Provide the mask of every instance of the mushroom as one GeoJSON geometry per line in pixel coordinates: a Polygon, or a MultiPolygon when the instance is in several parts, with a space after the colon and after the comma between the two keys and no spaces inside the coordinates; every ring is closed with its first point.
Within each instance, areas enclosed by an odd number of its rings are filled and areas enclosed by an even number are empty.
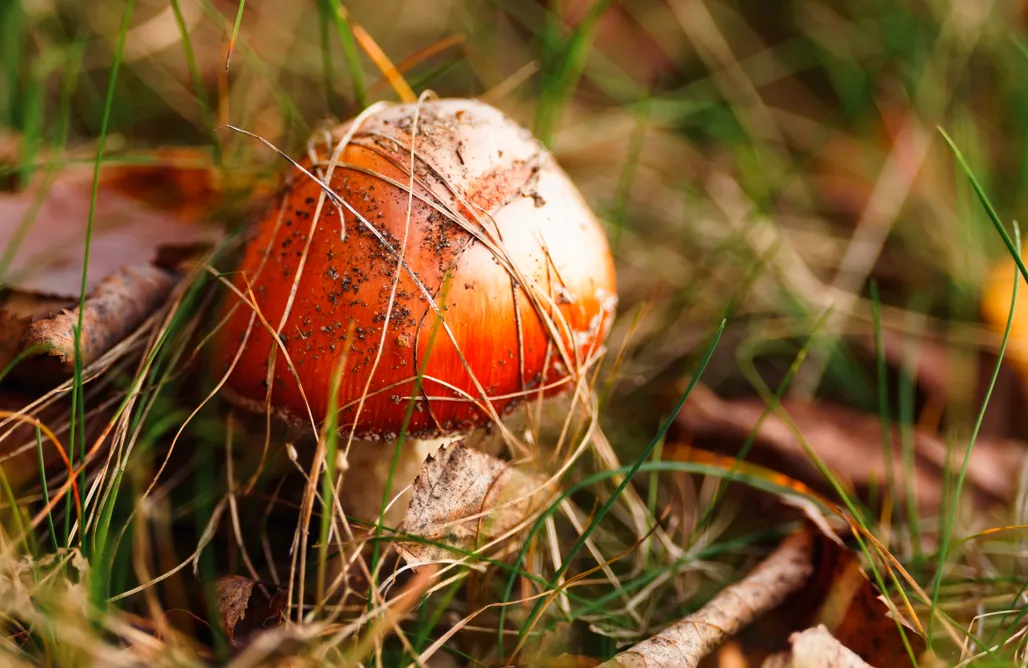
{"type": "MultiPolygon", "coordinates": [[[[489,105],[469,99],[442,99],[373,109],[311,141],[308,156],[295,164],[279,204],[258,225],[233,279],[239,294],[254,302],[248,306],[232,298],[215,359],[228,374],[225,389],[231,401],[255,411],[270,410],[288,422],[312,425],[326,417],[335,368],[342,362],[337,404],[340,433],[362,439],[396,439],[413,400],[405,433],[415,439],[450,439],[498,419],[522,402],[571,390],[601,356],[617,303],[614,266],[603,230],[571,181],[532,134],[489,105]]],[[[381,458],[381,447],[367,456],[381,458]]]]}

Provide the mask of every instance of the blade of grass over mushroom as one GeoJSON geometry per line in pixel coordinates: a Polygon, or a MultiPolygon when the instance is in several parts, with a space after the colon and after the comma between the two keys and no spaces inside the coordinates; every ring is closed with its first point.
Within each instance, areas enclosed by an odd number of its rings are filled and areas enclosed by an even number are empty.
{"type": "MultiPolygon", "coordinates": [[[[375,527],[373,551],[371,563],[371,572],[377,577],[380,554],[380,538],[385,519],[385,515],[391,498],[393,483],[412,418],[417,404],[421,399],[423,381],[442,325],[442,317],[434,319],[424,357],[419,365],[412,390],[395,445],[383,493],[378,520],[375,527]]],[[[441,310],[445,310],[452,279],[448,276],[443,282],[440,293],[439,304],[441,310]]],[[[369,595],[369,607],[374,600],[369,595]]]]}
{"type": "MultiPolygon", "coordinates": [[[[893,473],[892,458],[893,450],[891,440],[892,428],[889,409],[888,380],[882,338],[882,329],[880,311],[880,303],[877,282],[872,280],[869,288],[871,297],[878,392],[878,404],[879,418],[882,424],[882,443],[887,493],[885,503],[886,508],[892,508],[892,500],[899,498],[893,473]]],[[[891,518],[883,517],[886,521],[891,523],[891,518]]]]}
{"type": "MultiPolygon", "coordinates": [[[[661,441],[700,379],[715,350],[726,325],[726,321],[722,320],[714,335],[713,339],[686,389],[667,418],[634,464],[630,467],[622,480],[611,495],[595,513],[587,526],[564,556],[561,566],[557,568],[547,587],[552,590],[573,562],[574,558],[584,545],[588,538],[607,514],[661,441]]],[[[533,607],[518,635],[518,645],[513,652],[517,652],[542,609],[546,599],[540,599],[533,607]]],[[[515,562],[520,563],[524,558],[532,539],[542,526],[545,518],[552,514],[553,506],[541,515],[531,529],[515,562]]],[[[503,646],[504,606],[500,608],[500,618],[498,624],[498,655],[504,656],[503,646]]],[[[502,600],[505,605],[510,600],[515,580],[513,575],[509,580],[502,600]]]]}
{"type": "MultiPolygon", "coordinates": [[[[354,98],[359,109],[363,109],[368,106],[369,102],[363,67],[361,63],[354,31],[349,20],[348,12],[342,5],[340,0],[322,0],[326,10],[330,14],[338,35],[353,86],[354,98]]],[[[330,64],[326,59],[326,65],[330,64]]]]}
{"type": "MultiPolygon", "coordinates": [[[[204,125],[213,150],[216,165],[221,165],[221,149],[215,129],[215,122],[208,95],[196,59],[191,40],[190,31],[184,19],[180,5],[180,0],[169,0],[181,38],[183,51],[204,125]]],[[[242,1],[240,7],[240,14],[242,7],[242,1]]]]}
{"type": "MultiPolygon", "coordinates": [[[[85,489],[85,464],[86,459],[84,394],[83,390],[81,348],[91,245],[100,180],[100,175],[116,86],[123,55],[134,4],[134,0],[127,0],[123,14],[118,41],[114,54],[98,139],[84,247],[83,267],[77,324],[75,328],[75,353],[74,382],[71,405],[71,426],[69,434],[69,455],[74,463],[75,430],[78,425],[81,466],[79,488],[85,489]]],[[[65,543],[67,544],[70,527],[70,513],[65,513],[65,543]]]]}
{"type": "MultiPolygon", "coordinates": [[[[952,492],[949,496],[949,507],[947,513],[943,516],[942,531],[937,558],[935,577],[932,584],[931,611],[934,613],[938,607],[941,588],[957,513],[961,502],[961,496],[973,449],[982,425],[999,374],[1010,337],[1011,329],[1014,322],[1020,277],[1015,272],[1009,313],[994,368],[968,442],[960,470],[952,492]]],[[[1011,253],[1019,267],[1023,267],[1020,256],[1021,237],[1019,225],[1014,222],[1014,243],[1011,253]]],[[[988,211],[994,212],[991,204],[980,189],[976,187],[975,191],[988,211]]],[[[928,638],[932,639],[934,615],[929,618],[928,638]]]]}

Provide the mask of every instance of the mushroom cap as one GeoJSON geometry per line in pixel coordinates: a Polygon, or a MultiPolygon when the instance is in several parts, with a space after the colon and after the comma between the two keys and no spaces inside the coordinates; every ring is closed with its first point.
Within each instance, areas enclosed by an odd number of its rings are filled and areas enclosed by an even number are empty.
{"type": "Polygon", "coordinates": [[[326,199],[318,215],[321,184],[296,169],[289,175],[279,204],[258,225],[232,281],[243,295],[252,295],[259,312],[233,295],[224,303],[228,319],[218,340],[216,359],[220,373],[231,370],[225,386],[230,399],[252,410],[270,409],[293,423],[322,421],[329,409],[333,371],[343,363],[337,401],[339,425],[367,438],[393,438],[401,429],[420,371],[424,377],[407,426],[409,435],[428,437],[468,430],[488,422],[520,403],[571,389],[600,356],[617,304],[614,266],[604,233],[572,182],[531,134],[496,109],[475,100],[449,99],[388,107],[332,130],[300,165],[325,180],[333,152],[352,129],[328,182],[336,197],[326,199]],[[414,144],[413,197],[411,193],[412,134],[414,144]],[[277,331],[280,345],[274,345],[271,331],[277,331]]]}

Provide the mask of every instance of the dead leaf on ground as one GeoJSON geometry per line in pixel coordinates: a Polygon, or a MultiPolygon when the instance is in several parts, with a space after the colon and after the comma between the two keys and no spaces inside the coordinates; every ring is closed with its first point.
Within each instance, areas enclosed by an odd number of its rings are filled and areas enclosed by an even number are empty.
{"type": "MultiPolygon", "coordinates": [[[[529,494],[540,487],[544,481],[492,456],[458,443],[442,447],[427,458],[413,486],[412,498],[399,530],[404,533],[451,546],[462,551],[471,551],[515,527],[546,501],[543,494],[529,494]]],[[[419,565],[435,561],[460,559],[462,555],[443,546],[404,540],[397,548],[409,564],[419,565]]]]}
{"type": "MultiPolygon", "coordinates": [[[[199,151],[182,149],[154,152],[152,164],[108,165],[101,170],[86,284],[88,298],[83,315],[82,363],[93,361],[134,330],[163,302],[176,278],[174,273],[183,258],[221,237],[217,226],[201,224],[201,218],[215,203],[219,192],[215,171],[199,151]]],[[[51,180],[41,173],[29,189],[0,197],[0,334],[0,370],[26,350],[54,358],[41,363],[47,373],[39,373],[39,364],[30,364],[21,376],[39,386],[67,375],[74,364],[73,327],[77,323],[91,194],[92,167],[78,166],[61,171],[51,180]]]]}
{"type": "Polygon", "coordinates": [[[219,578],[216,585],[222,629],[228,639],[233,645],[240,646],[256,633],[264,629],[281,624],[287,600],[286,590],[272,586],[273,593],[269,596],[264,595],[256,581],[242,576],[232,575],[219,578]]]}
{"type": "MultiPolygon", "coordinates": [[[[886,463],[883,449],[881,420],[877,415],[860,413],[838,405],[785,400],[781,405],[808,444],[846,487],[863,491],[884,486],[889,465],[894,479],[903,483],[895,486],[900,499],[911,489],[921,511],[937,513],[942,500],[944,471],[949,456],[951,471],[959,471],[965,453],[959,443],[950,448],[937,435],[916,429],[913,434],[915,458],[912,472],[904,471],[899,428],[891,428],[892,458],[886,463]]],[[[753,460],[794,476],[819,490],[827,490],[826,482],[789,424],[775,413],[770,414],[756,427],[767,406],[758,398],[723,399],[707,388],[698,386],[677,418],[677,424],[698,445],[719,444],[735,452],[756,428],[756,446],[751,456],[753,460]]],[[[1025,459],[1023,444],[1017,441],[978,438],[972,452],[965,488],[980,506],[1008,500],[1014,492],[1017,472],[1025,459]]]]}
{"type": "Polygon", "coordinates": [[[823,625],[790,635],[791,651],[771,657],[762,664],[762,668],[872,668],[868,664],[833,637],[823,625]]]}
{"type": "Polygon", "coordinates": [[[916,658],[920,661],[926,649],[925,641],[901,615],[898,623],[885,600],[866,574],[862,561],[857,554],[823,537],[819,539],[819,553],[816,572],[810,587],[823,594],[823,599],[817,607],[815,623],[823,625],[838,641],[874,666],[908,665],[910,661],[903,638],[909,643],[916,658]]]}
{"type": "MultiPolygon", "coordinates": [[[[214,242],[221,236],[216,227],[197,224],[203,213],[213,204],[216,190],[212,168],[196,163],[201,154],[195,154],[191,166],[183,166],[186,153],[156,153],[154,164],[104,166],[96,203],[86,288],[91,293],[103,279],[118,272],[124,265],[156,263],[161,247],[191,247],[214,242]]],[[[46,177],[40,177],[32,187],[18,193],[0,197],[0,249],[15,249],[1,277],[5,288],[35,294],[73,299],[80,295],[84,260],[84,247],[91,198],[92,168],[78,167],[61,171],[46,188],[46,177]]]]}

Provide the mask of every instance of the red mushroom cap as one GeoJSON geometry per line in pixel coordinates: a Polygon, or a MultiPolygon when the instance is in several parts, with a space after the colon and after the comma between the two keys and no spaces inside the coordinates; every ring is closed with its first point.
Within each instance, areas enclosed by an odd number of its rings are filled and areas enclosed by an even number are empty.
{"type": "Polygon", "coordinates": [[[324,419],[328,409],[333,370],[346,357],[338,396],[339,424],[363,437],[393,437],[400,431],[419,369],[425,375],[407,431],[426,438],[480,426],[525,400],[570,390],[600,355],[617,303],[614,267],[604,233],[571,181],[530,133],[492,107],[473,100],[449,99],[389,107],[337,128],[317,152],[299,164],[324,180],[333,152],[351,129],[353,135],[336,161],[329,183],[334,194],[315,215],[322,189],[317,181],[294,169],[280,204],[259,225],[232,280],[245,296],[251,291],[263,319],[279,333],[280,347],[251,306],[232,296],[224,306],[231,311],[218,343],[219,371],[232,370],[225,387],[233,401],[255,410],[271,409],[293,423],[324,419]],[[409,189],[412,139],[415,117],[413,196],[409,189]]]}

